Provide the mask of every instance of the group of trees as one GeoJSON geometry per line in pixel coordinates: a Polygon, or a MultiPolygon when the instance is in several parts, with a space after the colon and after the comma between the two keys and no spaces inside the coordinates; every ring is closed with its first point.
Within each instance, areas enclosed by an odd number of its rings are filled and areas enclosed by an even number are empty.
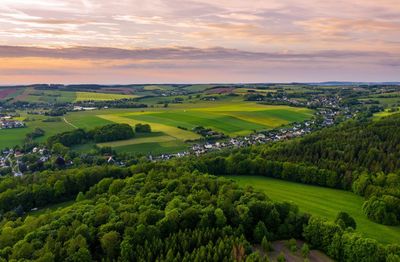
{"type": "MultiPolygon", "coordinates": [[[[320,249],[339,261],[395,261],[400,258],[400,245],[382,245],[374,240],[363,238],[352,231],[356,226],[354,220],[347,213],[339,213],[335,222],[331,222],[299,213],[298,208],[290,203],[277,203],[270,200],[265,195],[250,188],[243,189],[228,179],[202,174],[197,171],[191,172],[189,166],[178,166],[176,162],[157,163],[145,162],[128,168],[94,167],[78,170],[69,170],[58,172],[44,172],[20,178],[11,178],[3,179],[0,184],[0,205],[3,210],[13,210],[3,214],[0,224],[0,258],[7,260],[37,259],[41,261],[90,261],[94,260],[149,261],[222,261],[226,259],[240,261],[263,261],[271,248],[270,241],[293,238],[304,239],[314,248],[320,249]],[[51,211],[35,216],[18,217],[27,209],[65,201],[76,198],[72,206],[56,211],[51,211]],[[256,244],[263,248],[263,252],[259,253],[252,248],[256,244]]],[[[307,254],[310,249],[306,246],[303,253],[307,254]]]]}
{"type": "Polygon", "coordinates": [[[400,261],[400,246],[397,244],[383,245],[372,239],[365,238],[349,229],[343,229],[340,224],[324,220],[318,217],[311,217],[306,227],[305,226],[303,235],[306,241],[312,245],[310,247],[324,251],[328,255],[338,261],[372,261],[376,262],[383,261],[400,261]]]}
{"type": "Polygon", "coordinates": [[[95,128],[87,132],[88,139],[92,139],[96,142],[106,142],[110,141],[123,140],[132,138],[136,135],[135,134],[131,126],[127,124],[109,124],[107,125],[95,128]]]}
{"type": "MultiPolygon", "coordinates": [[[[358,121],[349,121],[335,127],[324,129],[306,136],[301,139],[277,144],[273,146],[264,148],[259,152],[266,158],[282,161],[301,162],[332,170],[344,177],[349,176],[349,173],[356,171],[378,172],[382,171],[386,173],[395,172],[400,169],[400,152],[398,149],[400,142],[400,133],[398,129],[400,125],[400,113],[392,116],[375,121],[372,120],[364,122],[358,121]]],[[[345,184],[344,187],[350,187],[351,185],[345,184]]]]}
{"type": "Polygon", "coordinates": [[[285,141],[269,145],[258,146],[220,153],[207,155],[200,158],[196,158],[191,161],[192,168],[215,175],[258,175],[271,177],[303,183],[335,188],[350,190],[366,198],[363,209],[368,218],[377,222],[390,225],[397,225],[400,221],[400,136],[399,128],[400,124],[400,115],[394,115],[378,121],[370,121],[366,122],[352,121],[339,126],[322,130],[296,140],[285,141]]]}
{"type": "Polygon", "coordinates": [[[0,210],[3,215],[12,217],[16,214],[12,213],[18,208],[23,211],[29,211],[33,208],[39,208],[47,205],[61,202],[73,199],[80,191],[84,192],[104,178],[112,177],[115,178],[122,178],[130,175],[129,170],[112,166],[106,166],[98,167],[94,166],[80,169],[73,169],[58,171],[45,171],[40,173],[36,173],[21,177],[8,177],[0,180],[0,210]]]}
{"type": "Polygon", "coordinates": [[[139,123],[135,125],[135,132],[140,133],[151,133],[151,126],[148,124],[143,124],[139,123]]]}
{"type": "Polygon", "coordinates": [[[45,115],[48,116],[61,116],[65,115],[68,111],[68,108],[64,107],[55,107],[50,110],[45,112],[45,115]]]}
{"type": "Polygon", "coordinates": [[[96,142],[104,142],[120,140],[128,139],[133,138],[135,134],[131,126],[127,124],[111,124],[99,127],[98,127],[88,131],[82,129],[78,129],[57,134],[48,138],[47,143],[51,147],[58,143],[64,146],[69,147],[75,145],[83,144],[89,140],[92,140],[96,142]]]}
{"type": "MultiPolygon", "coordinates": [[[[70,207],[59,211],[48,212],[42,215],[19,218],[10,215],[4,216],[0,224],[2,229],[0,235],[0,257],[6,260],[41,259],[45,261],[87,261],[104,259],[110,261],[119,259],[123,261],[154,261],[158,260],[179,261],[220,261],[231,258],[241,261],[252,254],[251,243],[261,243],[263,237],[272,240],[292,237],[301,238],[303,225],[307,224],[308,216],[300,214],[295,206],[287,203],[274,203],[263,194],[248,189],[244,190],[229,180],[176,169],[173,165],[147,166],[136,166],[124,172],[115,170],[107,172],[111,176],[100,180],[89,188],[86,187],[99,178],[100,167],[90,174],[77,176],[70,174],[51,175],[37,182],[41,187],[53,182],[53,188],[62,195],[73,188],[77,196],[77,202],[70,207]],[[117,176],[113,175],[122,172],[117,176]]],[[[20,193],[14,192],[12,196],[17,197],[20,193]]],[[[53,196],[46,196],[42,199],[49,199],[53,196]]],[[[262,258],[258,253],[255,257],[262,258]]],[[[22,183],[12,180],[17,184],[22,183]]]]}

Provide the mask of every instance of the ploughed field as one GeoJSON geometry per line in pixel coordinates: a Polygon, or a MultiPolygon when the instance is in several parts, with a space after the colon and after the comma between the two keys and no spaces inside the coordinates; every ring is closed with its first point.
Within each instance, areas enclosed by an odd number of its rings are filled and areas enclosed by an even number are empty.
{"type": "Polygon", "coordinates": [[[400,226],[387,226],[375,223],[367,219],[362,210],[363,198],[351,192],[291,182],[266,177],[256,176],[229,176],[228,178],[235,180],[241,186],[251,186],[255,189],[263,192],[274,201],[285,201],[292,202],[299,206],[301,211],[326,218],[333,221],[340,210],[348,213],[356,220],[357,226],[357,231],[367,237],[375,239],[383,243],[399,243],[400,235],[400,226]]]}

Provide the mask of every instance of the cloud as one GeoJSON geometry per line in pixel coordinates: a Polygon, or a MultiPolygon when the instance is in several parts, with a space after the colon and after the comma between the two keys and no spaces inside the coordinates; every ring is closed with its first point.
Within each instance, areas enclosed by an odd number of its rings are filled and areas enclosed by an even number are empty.
{"type": "MultiPolygon", "coordinates": [[[[400,74],[396,61],[400,61],[400,6],[398,0],[343,0],[329,1],[307,0],[274,0],[262,1],[222,0],[215,1],[209,0],[122,0],[111,2],[107,0],[2,0],[0,7],[0,59],[8,65],[1,65],[2,74],[10,75],[13,68],[23,75],[37,67],[41,68],[40,74],[45,78],[47,68],[49,79],[55,79],[50,70],[67,70],[70,77],[75,69],[77,73],[82,69],[89,78],[101,69],[105,79],[107,74],[117,75],[128,80],[133,71],[143,73],[143,78],[137,73],[137,80],[152,76],[170,80],[184,73],[189,79],[189,68],[192,75],[212,76],[217,80],[219,74],[240,79],[240,75],[256,77],[282,75],[286,71],[289,77],[302,77],[301,72],[310,76],[333,74],[339,77],[352,74],[369,76],[377,72],[384,78],[400,74]],[[9,67],[10,62],[15,63],[15,67],[9,67]]],[[[10,76],[7,81],[15,79],[10,76]]]]}
{"type": "Polygon", "coordinates": [[[181,47],[159,48],[137,49],[127,49],[100,47],[84,47],[62,48],[45,48],[21,46],[0,46],[0,57],[38,57],[51,58],[74,59],[95,59],[127,60],[131,59],[140,60],[213,60],[219,59],[226,60],[300,60],[327,59],[352,59],[356,57],[376,57],[391,56],[391,54],[380,52],[344,51],[328,50],[309,53],[281,53],[253,52],[234,49],[230,49],[218,47],[210,48],[181,47]]]}

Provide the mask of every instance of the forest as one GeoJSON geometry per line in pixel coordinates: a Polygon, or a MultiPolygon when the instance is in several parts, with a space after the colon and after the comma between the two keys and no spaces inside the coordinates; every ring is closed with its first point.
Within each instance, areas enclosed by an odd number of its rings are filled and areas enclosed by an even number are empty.
{"type": "MultiPolygon", "coordinates": [[[[71,168],[60,166],[49,169],[43,168],[24,176],[18,177],[5,176],[0,178],[0,258],[4,261],[91,261],[95,260],[114,261],[268,261],[272,242],[284,239],[296,239],[304,241],[313,249],[320,250],[337,261],[400,261],[400,243],[384,244],[356,233],[357,224],[350,215],[339,210],[336,221],[331,221],[304,213],[294,204],[271,200],[268,196],[249,187],[241,188],[234,182],[221,176],[228,175],[248,175],[265,176],[307,184],[348,190],[365,197],[365,203],[361,208],[369,219],[386,225],[398,225],[400,220],[400,202],[399,145],[400,135],[397,131],[400,120],[399,114],[380,119],[347,121],[337,126],[323,129],[300,138],[257,146],[212,152],[201,156],[180,158],[164,161],[151,161],[145,158],[137,159],[119,167],[104,160],[71,168]],[[60,209],[52,209],[58,205],[66,205],[60,209]]],[[[63,155],[80,162],[68,147],[92,140],[101,141],[105,136],[117,138],[134,136],[135,132],[132,127],[123,124],[105,126],[87,131],[79,129],[50,137],[47,142],[54,152],[62,152],[65,146],[63,155]]],[[[136,132],[151,132],[151,127],[147,125],[136,125],[136,132]]]]}
{"type": "Polygon", "coordinates": [[[400,125],[400,115],[396,114],[379,120],[357,121],[350,121],[336,127],[328,128],[296,140],[287,141],[265,146],[256,146],[252,148],[239,149],[235,151],[205,156],[200,159],[196,159],[192,161],[193,168],[215,175],[258,175],[272,177],[291,181],[328,187],[348,190],[365,197],[366,201],[362,208],[367,217],[376,222],[388,225],[398,225],[400,221],[400,133],[397,129],[400,125]]]}
{"type": "MultiPolygon", "coordinates": [[[[126,168],[99,167],[80,170],[70,170],[54,175],[44,173],[28,179],[1,181],[1,196],[11,188],[29,188],[28,184],[35,183],[32,188],[43,187],[40,191],[32,191],[29,198],[35,198],[34,206],[47,205],[39,199],[53,199],[52,203],[69,199],[76,199],[72,205],[61,210],[48,212],[39,215],[24,213],[23,209],[28,209],[33,205],[20,201],[20,207],[6,213],[1,221],[0,246],[0,257],[5,261],[33,260],[40,261],[90,261],[95,260],[118,261],[266,261],[271,241],[293,238],[306,240],[312,247],[323,251],[333,258],[342,261],[396,261],[400,256],[400,245],[383,245],[374,240],[362,237],[353,231],[354,223],[346,214],[339,214],[338,219],[334,222],[300,213],[297,207],[288,203],[277,203],[271,200],[264,194],[248,188],[243,189],[228,179],[190,171],[187,167],[180,167],[172,163],[145,163],[126,168]],[[262,243],[260,250],[253,248],[262,243]]],[[[21,191],[10,194],[8,202],[25,192],[21,191]]]]}

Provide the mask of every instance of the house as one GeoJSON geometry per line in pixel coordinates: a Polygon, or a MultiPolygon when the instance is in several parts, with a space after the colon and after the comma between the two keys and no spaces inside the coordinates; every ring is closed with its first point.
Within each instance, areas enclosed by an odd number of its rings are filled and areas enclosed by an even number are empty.
{"type": "Polygon", "coordinates": [[[20,128],[25,127],[25,123],[21,121],[6,120],[2,120],[1,122],[0,120],[0,129],[5,129],[20,128]]]}

